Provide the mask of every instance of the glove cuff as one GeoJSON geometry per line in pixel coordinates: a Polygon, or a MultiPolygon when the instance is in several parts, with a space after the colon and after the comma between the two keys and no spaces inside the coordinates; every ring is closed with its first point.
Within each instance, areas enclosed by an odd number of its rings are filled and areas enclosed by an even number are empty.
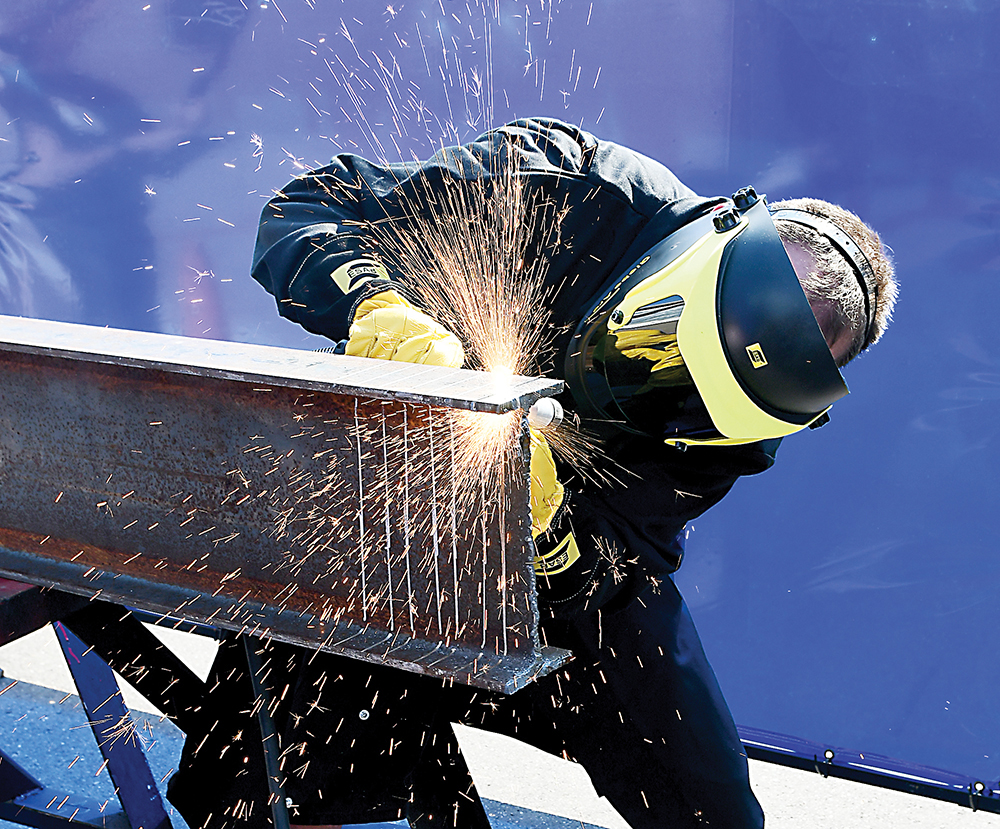
{"type": "Polygon", "coordinates": [[[354,309],[352,320],[357,321],[373,311],[383,308],[396,306],[412,309],[415,307],[393,288],[382,288],[375,293],[369,294],[359,301],[354,309]]]}
{"type": "Polygon", "coordinates": [[[532,563],[535,573],[539,598],[545,604],[551,606],[565,605],[576,600],[584,601],[587,590],[592,586],[593,580],[594,561],[584,560],[573,532],[571,528],[552,546],[543,541],[536,549],[540,548],[532,563]]]}

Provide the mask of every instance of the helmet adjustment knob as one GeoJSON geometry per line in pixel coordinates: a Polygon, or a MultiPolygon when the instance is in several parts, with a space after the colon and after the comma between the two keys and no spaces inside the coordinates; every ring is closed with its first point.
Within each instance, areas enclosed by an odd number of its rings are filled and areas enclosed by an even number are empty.
{"type": "Polygon", "coordinates": [[[740,224],[740,216],[738,212],[731,207],[720,207],[713,213],[713,221],[716,232],[723,233],[728,231],[740,224]]]}
{"type": "Polygon", "coordinates": [[[624,316],[623,312],[619,309],[615,309],[611,315],[610,319],[612,323],[616,324],[621,324],[624,320],[624,316]]]}
{"type": "Polygon", "coordinates": [[[758,202],[760,198],[752,185],[741,189],[734,194],[732,199],[737,209],[744,212],[758,202]]]}

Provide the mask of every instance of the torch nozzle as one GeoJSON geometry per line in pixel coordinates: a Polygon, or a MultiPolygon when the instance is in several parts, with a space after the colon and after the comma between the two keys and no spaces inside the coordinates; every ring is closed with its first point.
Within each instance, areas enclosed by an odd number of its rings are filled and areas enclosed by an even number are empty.
{"type": "Polygon", "coordinates": [[[552,397],[544,397],[537,400],[528,410],[528,423],[530,427],[538,429],[553,429],[559,426],[563,420],[564,412],[562,405],[552,397]]]}

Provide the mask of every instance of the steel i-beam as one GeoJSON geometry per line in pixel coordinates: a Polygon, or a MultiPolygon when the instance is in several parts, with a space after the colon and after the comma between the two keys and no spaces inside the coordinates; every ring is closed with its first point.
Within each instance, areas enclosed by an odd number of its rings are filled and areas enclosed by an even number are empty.
{"type": "Polygon", "coordinates": [[[310,352],[0,316],[0,575],[201,622],[509,692],[564,661],[567,653],[539,646],[531,555],[525,411],[537,398],[559,392],[558,381],[516,377],[499,390],[492,375],[464,370],[412,365],[310,352]],[[521,441],[498,495],[499,469],[469,476],[453,414],[458,409],[495,416],[518,411],[521,441]]]}

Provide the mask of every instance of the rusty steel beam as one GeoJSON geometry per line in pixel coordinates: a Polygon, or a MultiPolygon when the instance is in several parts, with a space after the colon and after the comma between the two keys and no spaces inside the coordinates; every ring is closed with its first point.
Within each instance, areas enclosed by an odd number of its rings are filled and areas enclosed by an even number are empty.
{"type": "Polygon", "coordinates": [[[516,377],[502,390],[484,373],[0,316],[0,576],[399,667],[510,693],[568,658],[566,653],[542,647],[538,640],[528,503],[526,406],[561,389],[558,381],[516,377]],[[500,470],[469,479],[462,466],[454,409],[491,413],[519,412],[520,441],[498,497],[492,480],[500,470]]]}

